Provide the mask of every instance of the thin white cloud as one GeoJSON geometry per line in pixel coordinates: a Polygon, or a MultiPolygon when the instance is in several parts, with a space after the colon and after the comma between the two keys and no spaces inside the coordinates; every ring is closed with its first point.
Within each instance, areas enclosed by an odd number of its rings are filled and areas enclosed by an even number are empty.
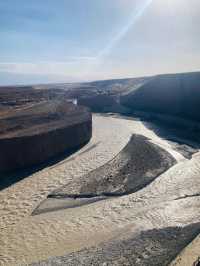
{"type": "Polygon", "coordinates": [[[65,75],[67,71],[74,70],[78,70],[81,66],[91,64],[97,59],[94,57],[71,57],[66,59],[66,61],[53,61],[27,62],[6,62],[0,63],[0,72],[18,73],[29,74],[50,74],[61,75],[65,75]]]}
{"type": "MultiPolygon", "coordinates": [[[[98,57],[101,58],[107,56],[112,50],[126,35],[129,31],[134,25],[142,16],[147,8],[152,4],[153,0],[146,0],[144,3],[140,4],[138,8],[135,11],[135,7],[131,17],[121,30],[119,31],[117,35],[113,37],[109,43],[99,52],[98,57]]],[[[126,2],[128,2],[127,0],[126,2]]]]}
{"type": "MultiPolygon", "coordinates": [[[[85,70],[86,75],[88,76],[96,71],[97,72],[98,72],[98,68],[103,65],[103,63],[105,60],[111,53],[114,47],[123,40],[132,27],[137,23],[144,14],[144,13],[149,6],[153,3],[153,0],[144,0],[146,1],[141,1],[138,7],[136,9],[135,6],[131,16],[128,20],[127,22],[112,39],[105,46],[102,50],[100,50],[92,64],[87,65],[89,66],[85,70]]],[[[126,4],[131,3],[133,2],[130,0],[126,0],[126,4]]]]}

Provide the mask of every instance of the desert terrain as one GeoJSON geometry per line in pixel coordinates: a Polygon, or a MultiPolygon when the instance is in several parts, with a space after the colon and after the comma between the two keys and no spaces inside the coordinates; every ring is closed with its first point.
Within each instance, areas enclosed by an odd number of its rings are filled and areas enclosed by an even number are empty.
{"type": "MultiPolygon", "coordinates": [[[[107,81],[73,85],[65,84],[46,86],[38,85],[33,88],[24,88],[22,90],[31,92],[31,97],[21,102],[15,100],[20,93],[18,89],[12,88],[17,91],[16,95],[7,92],[10,88],[3,88],[1,99],[2,129],[13,108],[20,109],[32,104],[48,108],[47,100],[51,103],[60,102],[60,98],[71,100],[76,99],[78,103],[90,107],[92,111],[92,138],[82,142],[83,146],[66,154],[51,162],[45,163],[38,169],[3,174],[1,180],[0,203],[0,265],[149,265],[193,265],[200,255],[199,245],[200,221],[199,207],[200,181],[199,115],[197,109],[199,91],[198,90],[199,73],[185,75],[169,76],[107,81]],[[180,95],[180,87],[176,84],[181,84],[186,94],[180,95]],[[196,93],[186,98],[189,88],[196,93]],[[156,99],[149,97],[151,90],[156,94],[156,99]],[[173,104],[176,108],[169,107],[170,98],[174,100],[173,104]],[[168,83],[168,97],[162,92],[166,90],[166,83],[168,83]]],[[[11,134],[18,134],[16,127],[11,134]]]]}

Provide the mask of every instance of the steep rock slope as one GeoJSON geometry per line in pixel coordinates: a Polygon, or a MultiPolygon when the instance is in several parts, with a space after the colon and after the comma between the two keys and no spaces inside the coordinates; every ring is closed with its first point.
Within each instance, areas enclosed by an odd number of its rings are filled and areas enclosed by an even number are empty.
{"type": "Polygon", "coordinates": [[[87,142],[91,138],[92,130],[92,117],[87,108],[74,105],[64,100],[42,100],[39,98],[39,102],[33,101],[33,102],[20,105],[15,105],[14,107],[6,108],[0,115],[0,172],[6,172],[39,164],[52,158],[62,153],[71,151],[71,149],[76,148],[87,142]]]}
{"type": "Polygon", "coordinates": [[[160,75],[153,78],[147,82],[142,86],[126,95],[121,97],[121,103],[135,111],[136,110],[147,112],[161,113],[169,115],[176,116],[187,119],[196,121],[200,122],[199,104],[200,106],[200,73],[186,73],[182,74],[160,75]]]}

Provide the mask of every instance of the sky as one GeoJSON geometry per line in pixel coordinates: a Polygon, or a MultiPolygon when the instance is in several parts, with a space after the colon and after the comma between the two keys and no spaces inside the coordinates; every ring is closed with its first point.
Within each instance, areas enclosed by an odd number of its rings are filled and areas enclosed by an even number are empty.
{"type": "Polygon", "coordinates": [[[73,82],[117,78],[134,77],[166,73],[200,71],[200,0],[56,0],[0,0],[0,85],[47,83],[54,82],[73,82]]]}

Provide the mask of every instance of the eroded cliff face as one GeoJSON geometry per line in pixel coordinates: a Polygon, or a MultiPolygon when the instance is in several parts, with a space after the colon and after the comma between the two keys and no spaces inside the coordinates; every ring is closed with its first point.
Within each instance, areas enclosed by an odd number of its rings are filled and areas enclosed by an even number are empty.
{"type": "Polygon", "coordinates": [[[129,107],[133,110],[140,110],[145,112],[149,112],[160,113],[183,118],[200,122],[200,115],[199,111],[200,101],[200,73],[186,73],[184,74],[161,75],[153,78],[140,87],[136,90],[126,95],[121,97],[121,101],[124,105],[129,107]]]}
{"type": "Polygon", "coordinates": [[[115,104],[115,98],[107,95],[96,95],[98,96],[86,97],[85,97],[78,99],[78,104],[89,107],[93,112],[103,112],[105,108],[106,108],[115,104]]]}
{"type": "Polygon", "coordinates": [[[44,98],[41,100],[36,97],[37,101],[33,100],[25,105],[22,104],[7,108],[3,108],[0,118],[0,173],[5,172],[10,172],[19,169],[37,165],[46,161],[60,154],[69,152],[73,149],[77,148],[90,140],[92,133],[92,116],[88,109],[84,107],[75,105],[64,100],[56,99],[53,100],[44,98]]]}

